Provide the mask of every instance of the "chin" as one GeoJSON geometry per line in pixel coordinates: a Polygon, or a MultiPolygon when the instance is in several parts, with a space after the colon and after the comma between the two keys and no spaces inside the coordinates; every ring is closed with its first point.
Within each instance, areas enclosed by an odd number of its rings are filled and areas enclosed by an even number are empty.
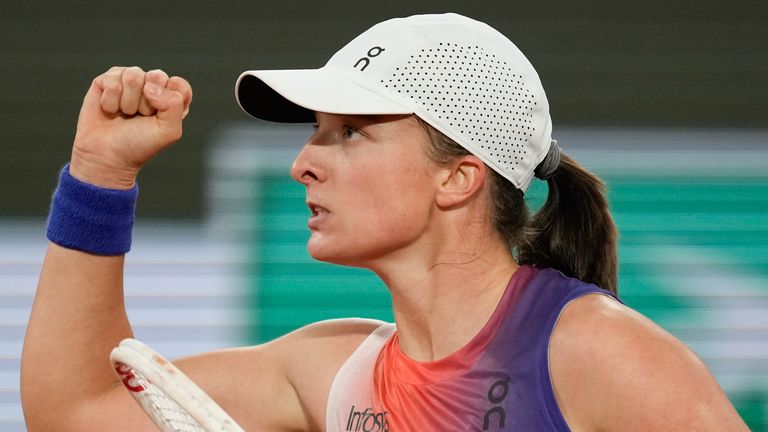
{"type": "Polygon", "coordinates": [[[315,260],[331,264],[353,267],[365,267],[360,261],[348,256],[341,255],[337,254],[330,254],[314,253],[310,252],[310,256],[315,260]]]}
{"type": "Polygon", "coordinates": [[[327,245],[318,244],[310,240],[307,246],[307,251],[312,258],[318,261],[341,265],[348,265],[349,257],[341,251],[339,250],[340,248],[327,245]]]}
{"type": "Polygon", "coordinates": [[[309,241],[307,248],[309,255],[314,259],[319,261],[337,265],[355,267],[366,267],[364,263],[366,260],[362,257],[357,255],[349,254],[349,248],[344,248],[337,245],[324,245],[309,241]]]}

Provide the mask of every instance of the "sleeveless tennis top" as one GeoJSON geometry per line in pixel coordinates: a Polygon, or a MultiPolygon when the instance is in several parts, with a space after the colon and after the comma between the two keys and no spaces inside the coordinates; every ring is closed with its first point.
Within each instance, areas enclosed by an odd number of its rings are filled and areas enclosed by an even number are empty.
{"type": "Polygon", "coordinates": [[[352,431],[356,432],[515,431],[570,431],[557,405],[550,378],[548,363],[548,347],[551,334],[562,310],[571,301],[586,294],[597,293],[612,296],[610,292],[566,276],[555,270],[520,266],[511,279],[494,313],[478,334],[463,347],[449,356],[433,362],[418,362],[407,357],[399,348],[398,336],[394,324],[385,324],[376,329],[355,351],[336,374],[329,393],[326,421],[326,432],[352,431]]]}

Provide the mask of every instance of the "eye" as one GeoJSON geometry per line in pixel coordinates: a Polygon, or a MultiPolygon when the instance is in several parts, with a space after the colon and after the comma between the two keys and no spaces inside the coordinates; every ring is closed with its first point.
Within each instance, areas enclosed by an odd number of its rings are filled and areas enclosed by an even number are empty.
{"type": "Polygon", "coordinates": [[[360,133],[358,129],[348,126],[344,126],[343,129],[343,137],[347,139],[352,139],[359,135],[360,133]]]}

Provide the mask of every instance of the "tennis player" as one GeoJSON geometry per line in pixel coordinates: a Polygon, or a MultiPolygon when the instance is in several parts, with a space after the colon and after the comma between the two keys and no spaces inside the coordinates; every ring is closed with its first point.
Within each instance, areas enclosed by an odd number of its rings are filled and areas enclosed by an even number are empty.
{"type": "MultiPolygon", "coordinates": [[[[325,67],[315,70],[247,71],[238,80],[236,91],[241,108],[255,117],[274,121],[315,123],[315,131],[294,161],[290,174],[306,187],[310,254],[320,261],[371,269],[386,283],[391,293],[396,325],[361,318],[314,323],[263,345],[208,353],[179,360],[177,364],[248,431],[295,431],[735,431],[747,429],[708,370],[689,348],[617,299],[616,233],[600,180],[565,155],[553,140],[548,102],[536,71],[514,44],[489,26],[455,14],[390,19],[371,28],[337,52],[325,67]],[[547,181],[550,193],[543,209],[530,218],[522,196],[535,177],[547,181]]],[[[193,93],[185,79],[134,67],[115,67],[95,79],[83,100],[70,164],[63,169],[54,198],[48,227],[49,245],[25,341],[22,369],[22,395],[29,431],[152,431],[153,426],[116,379],[108,360],[109,351],[132,332],[123,306],[122,277],[125,253],[129,250],[138,171],[150,159],[179,139],[193,93]]]]}

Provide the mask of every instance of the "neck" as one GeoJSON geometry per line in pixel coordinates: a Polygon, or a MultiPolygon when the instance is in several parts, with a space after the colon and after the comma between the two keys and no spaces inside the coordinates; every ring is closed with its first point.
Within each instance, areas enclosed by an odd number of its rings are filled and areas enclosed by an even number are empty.
{"type": "Polygon", "coordinates": [[[463,252],[439,253],[432,255],[432,259],[419,261],[412,256],[391,265],[374,268],[391,291],[394,313],[397,324],[401,350],[412,359],[420,361],[433,361],[447,356],[461,348],[479,332],[494,312],[508,284],[510,277],[518,267],[505,244],[496,238],[489,242],[487,238],[472,245],[463,244],[463,252]],[[388,266],[394,271],[386,271],[388,266]]]}

